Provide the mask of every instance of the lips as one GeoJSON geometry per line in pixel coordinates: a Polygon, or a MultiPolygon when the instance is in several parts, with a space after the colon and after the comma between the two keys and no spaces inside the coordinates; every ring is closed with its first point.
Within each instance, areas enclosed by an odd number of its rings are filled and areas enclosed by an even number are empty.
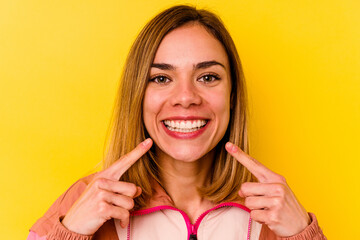
{"type": "Polygon", "coordinates": [[[185,139],[194,138],[198,136],[202,133],[203,133],[209,124],[210,121],[207,119],[199,119],[193,118],[191,119],[167,119],[162,121],[162,124],[164,129],[167,134],[173,137],[181,139],[185,139]]]}

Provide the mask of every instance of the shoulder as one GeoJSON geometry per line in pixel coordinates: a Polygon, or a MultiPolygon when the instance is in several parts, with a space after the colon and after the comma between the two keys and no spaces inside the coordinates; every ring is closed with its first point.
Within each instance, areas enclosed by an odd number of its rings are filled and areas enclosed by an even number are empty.
{"type": "Polygon", "coordinates": [[[87,186],[94,178],[98,173],[94,173],[80,179],[70,186],[51,206],[45,213],[42,217],[38,219],[34,225],[32,226],[30,230],[35,232],[41,236],[46,235],[48,231],[52,228],[54,224],[58,221],[59,217],[64,216],[70,208],[83,192],[87,186]]]}

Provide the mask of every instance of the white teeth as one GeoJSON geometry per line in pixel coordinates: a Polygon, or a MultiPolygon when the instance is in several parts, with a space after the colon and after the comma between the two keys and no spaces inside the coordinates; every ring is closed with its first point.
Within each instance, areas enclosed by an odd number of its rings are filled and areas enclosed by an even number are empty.
{"type": "Polygon", "coordinates": [[[164,123],[167,128],[172,131],[181,132],[191,132],[199,130],[201,128],[206,125],[207,121],[205,120],[185,120],[187,121],[181,120],[164,120],[164,123]]]}

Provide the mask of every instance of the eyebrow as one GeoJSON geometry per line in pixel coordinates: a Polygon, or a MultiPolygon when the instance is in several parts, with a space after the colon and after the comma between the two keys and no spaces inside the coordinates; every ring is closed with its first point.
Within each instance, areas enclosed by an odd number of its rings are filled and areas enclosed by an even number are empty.
{"type": "MultiPolygon", "coordinates": [[[[213,60],[214,61],[206,61],[198,63],[195,65],[193,67],[194,70],[200,69],[204,69],[208,68],[212,66],[218,65],[222,67],[226,70],[225,66],[223,64],[213,60]]],[[[176,67],[170,64],[164,63],[154,63],[150,66],[156,68],[163,70],[175,70],[176,68],[176,67]]]]}

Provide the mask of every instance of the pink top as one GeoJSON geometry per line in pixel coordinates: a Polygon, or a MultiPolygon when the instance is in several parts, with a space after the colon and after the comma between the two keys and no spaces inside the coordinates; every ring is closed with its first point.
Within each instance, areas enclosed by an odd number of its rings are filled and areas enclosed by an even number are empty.
{"type": "MultiPolygon", "coordinates": [[[[251,220],[248,208],[238,203],[233,202],[229,203],[222,203],[207,211],[200,215],[196,222],[192,225],[187,215],[182,211],[174,207],[170,198],[159,184],[154,184],[154,194],[149,204],[148,208],[132,212],[131,215],[131,220],[128,228],[124,230],[117,224],[119,220],[112,219],[104,223],[94,235],[83,235],[72,232],[65,228],[61,223],[62,218],[88,185],[96,174],[92,174],[74,183],[64,194],[60,196],[44,215],[31,228],[27,240],[53,240],[57,239],[72,240],[107,240],[112,239],[117,240],[134,239],[142,234],[143,237],[137,239],[151,239],[151,232],[156,230],[152,226],[159,226],[162,231],[170,231],[171,227],[164,226],[163,224],[171,223],[176,218],[176,222],[185,222],[185,228],[180,227],[180,232],[184,233],[187,239],[198,234],[200,240],[200,235],[206,233],[210,230],[215,230],[221,233],[225,228],[234,229],[238,227],[239,222],[247,221],[247,229],[243,231],[244,239],[251,240],[255,239],[264,240],[326,240],[318,224],[314,214],[309,213],[311,220],[311,224],[300,233],[294,236],[281,238],[276,236],[268,227],[251,220]],[[234,220],[225,219],[226,225],[219,228],[211,225],[214,221],[210,221],[208,216],[212,213],[212,217],[219,223],[224,222],[219,213],[220,208],[229,208],[228,213],[232,216],[238,216],[234,220]],[[179,217],[168,219],[169,215],[163,215],[167,211],[176,212],[181,215],[185,221],[179,221],[179,217]],[[161,225],[156,225],[157,221],[164,217],[165,221],[162,221],[161,225]],[[135,232],[129,231],[134,228],[129,226],[138,226],[135,232]],[[201,232],[197,231],[203,226],[201,232]],[[240,215],[242,220],[238,217],[240,215]]],[[[176,236],[177,232],[169,232],[170,236],[176,236]]],[[[209,240],[210,235],[205,238],[209,240]]]]}

